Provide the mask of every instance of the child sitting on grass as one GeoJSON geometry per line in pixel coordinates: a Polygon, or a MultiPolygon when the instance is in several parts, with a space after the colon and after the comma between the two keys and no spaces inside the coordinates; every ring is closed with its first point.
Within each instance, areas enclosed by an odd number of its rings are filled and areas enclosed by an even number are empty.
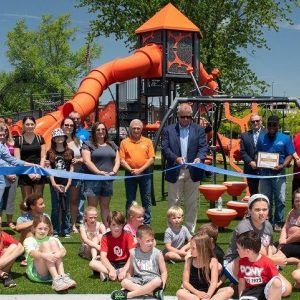
{"type": "Polygon", "coordinates": [[[179,300],[197,300],[201,299],[220,300],[229,300],[233,294],[233,289],[230,287],[225,287],[217,290],[218,280],[218,262],[214,255],[211,240],[208,235],[195,235],[190,242],[190,247],[191,257],[186,259],[183,274],[183,281],[182,288],[177,291],[176,295],[179,300]]]}
{"type": "Polygon", "coordinates": [[[15,280],[14,282],[11,272],[11,269],[17,257],[21,255],[24,251],[24,249],[21,243],[13,238],[13,237],[5,232],[0,228],[0,280],[3,280],[3,283],[4,287],[8,287],[8,288],[16,286],[15,280]]]}
{"type": "Polygon", "coordinates": [[[184,261],[189,249],[189,242],[192,236],[186,226],[182,225],[183,219],[183,211],[181,207],[173,206],[168,209],[167,213],[167,217],[169,226],[166,230],[164,236],[165,250],[163,251],[165,260],[173,263],[177,261],[184,261]]]}
{"type": "Polygon", "coordinates": [[[141,225],[143,224],[144,220],[145,209],[141,206],[139,206],[137,202],[134,201],[128,210],[127,215],[127,222],[125,226],[124,227],[124,231],[131,233],[134,238],[136,244],[136,236],[137,228],[141,225]]]}
{"type": "Polygon", "coordinates": [[[107,231],[103,223],[97,221],[97,207],[87,206],[84,212],[84,223],[80,227],[80,234],[82,242],[79,252],[79,256],[89,259],[96,259],[99,252],[100,246],[100,242],[103,235],[107,231]]]}
{"type": "Polygon", "coordinates": [[[138,227],[137,234],[137,238],[138,244],[137,248],[131,250],[130,253],[129,272],[130,276],[122,280],[121,284],[124,290],[116,290],[112,292],[111,297],[114,300],[119,300],[128,299],[145,295],[153,295],[158,299],[163,300],[163,289],[166,283],[167,277],[167,271],[164,259],[161,251],[155,248],[154,232],[149,225],[142,225],[138,227]]]}
{"type": "Polygon", "coordinates": [[[33,218],[38,216],[45,215],[50,219],[48,215],[44,213],[45,209],[45,205],[44,200],[41,194],[36,194],[34,193],[27,196],[24,201],[20,204],[20,208],[24,213],[22,216],[18,217],[16,224],[16,230],[21,233],[20,234],[20,238],[19,239],[22,244],[26,237],[32,236],[32,232],[31,230],[33,222],[33,218]]]}
{"type": "Polygon", "coordinates": [[[107,280],[108,278],[113,281],[117,280],[121,281],[125,278],[128,271],[129,265],[129,252],[134,246],[134,241],[132,235],[129,233],[124,231],[123,228],[125,224],[125,217],[123,213],[118,211],[113,211],[109,213],[108,219],[108,223],[110,231],[103,235],[101,240],[100,253],[100,261],[96,260],[91,260],[89,265],[92,270],[100,273],[100,280],[103,281],[107,280]]]}
{"type": "Polygon", "coordinates": [[[65,273],[62,259],[66,255],[66,251],[58,238],[51,236],[53,230],[51,222],[47,216],[41,215],[33,219],[33,230],[34,236],[29,237],[24,240],[25,253],[28,264],[27,266],[26,273],[30,280],[37,282],[52,282],[52,289],[58,292],[76,287],[76,282],[70,278],[68,274],[65,273]]]}
{"type": "Polygon", "coordinates": [[[280,300],[285,290],[285,286],[279,275],[279,273],[273,261],[260,253],[261,247],[261,239],[258,233],[254,231],[248,231],[239,235],[237,239],[237,249],[240,258],[239,263],[239,267],[238,278],[239,282],[238,286],[240,299],[257,299],[280,300]]]}

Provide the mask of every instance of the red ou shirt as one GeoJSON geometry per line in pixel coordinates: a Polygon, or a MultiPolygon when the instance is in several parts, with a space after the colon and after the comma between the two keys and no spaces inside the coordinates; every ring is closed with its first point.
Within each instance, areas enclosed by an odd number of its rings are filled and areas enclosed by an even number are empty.
{"type": "Polygon", "coordinates": [[[111,233],[111,232],[106,233],[102,238],[101,241],[101,245],[100,249],[101,253],[102,251],[107,253],[107,257],[110,262],[114,262],[127,261],[130,255],[129,251],[133,248],[134,248],[134,242],[133,237],[130,233],[123,231],[122,231],[121,235],[117,238],[113,237],[111,233]]]}

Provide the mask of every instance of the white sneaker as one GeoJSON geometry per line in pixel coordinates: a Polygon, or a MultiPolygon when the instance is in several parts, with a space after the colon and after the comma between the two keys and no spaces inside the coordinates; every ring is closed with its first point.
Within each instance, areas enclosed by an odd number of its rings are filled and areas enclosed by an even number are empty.
{"type": "Polygon", "coordinates": [[[52,289],[54,289],[56,291],[62,291],[68,289],[68,285],[64,282],[62,275],[60,275],[60,276],[54,279],[52,283],[52,289]]]}
{"type": "Polygon", "coordinates": [[[64,283],[68,285],[68,288],[75,288],[77,284],[76,283],[73,279],[70,278],[69,274],[64,274],[63,276],[62,274],[62,278],[64,282],[64,283]]]}
{"type": "Polygon", "coordinates": [[[100,273],[100,280],[103,282],[107,281],[108,279],[107,275],[105,273],[101,272],[100,273]]]}

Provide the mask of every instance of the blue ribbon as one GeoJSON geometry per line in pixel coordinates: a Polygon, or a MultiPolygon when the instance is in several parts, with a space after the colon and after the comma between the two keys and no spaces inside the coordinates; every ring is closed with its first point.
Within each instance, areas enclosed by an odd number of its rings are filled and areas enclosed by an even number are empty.
{"type": "MultiPolygon", "coordinates": [[[[148,176],[152,174],[144,174],[132,176],[107,176],[97,175],[82,173],[71,172],[46,168],[38,167],[36,166],[32,167],[18,166],[16,167],[0,167],[0,175],[12,175],[14,174],[19,175],[21,174],[26,175],[35,173],[44,176],[53,176],[63,178],[68,178],[80,180],[101,180],[122,180],[135,177],[148,176]]],[[[295,173],[267,176],[248,174],[227,170],[212,166],[201,163],[193,164],[187,162],[186,166],[194,167],[206,171],[214,173],[227,175],[236,177],[249,178],[266,179],[282,177],[293,176],[296,174],[300,174],[300,172],[295,173]]],[[[184,165],[177,165],[177,166],[158,172],[165,172],[174,169],[180,168],[184,165]]]]}

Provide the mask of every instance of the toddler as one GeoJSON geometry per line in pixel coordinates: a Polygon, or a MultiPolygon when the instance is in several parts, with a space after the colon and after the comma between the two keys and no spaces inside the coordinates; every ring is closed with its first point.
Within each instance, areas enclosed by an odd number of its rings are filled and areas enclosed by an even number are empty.
{"type": "Polygon", "coordinates": [[[165,260],[173,263],[176,261],[183,261],[188,253],[189,247],[189,242],[192,236],[186,226],[182,225],[183,219],[183,211],[181,207],[173,206],[168,209],[167,213],[167,217],[169,225],[165,232],[164,239],[165,246],[164,255],[165,260]]]}

